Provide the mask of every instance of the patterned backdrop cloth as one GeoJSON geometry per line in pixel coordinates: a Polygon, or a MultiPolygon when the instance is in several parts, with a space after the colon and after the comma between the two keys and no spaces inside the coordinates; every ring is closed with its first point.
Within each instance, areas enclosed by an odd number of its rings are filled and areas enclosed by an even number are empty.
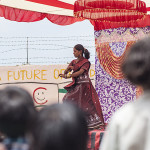
{"type": "Polygon", "coordinates": [[[126,51],[128,51],[130,46],[138,40],[146,36],[150,36],[150,27],[148,26],[149,27],[139,28],[124,28],[122,27],[114,29],[108,29],[96,31],[94,32],[95,36],[95,42],[97,55],[95,58],[95,65],[96,85],[96,90],[98,94],[102,108],[103,113],[104,117],[104,121],[107,123],[109,122],[112,115],[112,114],[124,104],[129,102],[130,101],[134,101],[141,93],[142,89],[130,84],[126,79],[124,79],[120,68],[121,64],[124,59],[124,54],[125,56],[126,51]]]}

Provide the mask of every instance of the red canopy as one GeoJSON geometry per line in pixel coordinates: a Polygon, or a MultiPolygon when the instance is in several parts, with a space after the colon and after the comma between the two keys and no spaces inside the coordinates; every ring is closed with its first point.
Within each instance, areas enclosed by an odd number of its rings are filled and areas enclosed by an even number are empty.
{"type": "Polygon", "coordinates": [[[45,18],[46,18],[52,22],[59,25],[69,25],[75,22],[79,21],[83,21],[83,19],[73,17],[69,16],[67,16],[51,14],[42,13],[33,11],[26,10],[14,8],[6,6],[0,5],[0,16],[5,18],[6,19],[13,21],[22,22],[32,22],[41,20],[45,18]]]}
{"type": "Polygon", "coordinates": [[[45,18],[46,18],[52,22],[59,25],[68,25],[78,21],[82,21],[85,19],[89,19],[94,26],[96,31],[97,30],[109,28],[126,27],[142,27],[149,26],[150,24],[150,16],[145,13],[149,10],[150,10],[150,7],[146,8],[145,0],[141,1],[142,0],[78,0],[76,1],[74,6],[73,7],[73,3],[76,0],[12,0],[10,1],[14,1],[11,3],[9,2],[10,0],[1,0],[0,3],[0,16],[13,21],[24,22],[32,22],[41,20],[45,18]],[[74,8],[74,13],[76,17],[73,17],[69,12],[73,13],[73,8],[74,8]],[[49,10],[52,6],[53,10],[49,10]],[[27,7],[31,5],[33,7],[27,7]],[[37,13],[36,9],[39,10],[37,13]],[[62,15],[62,14],[66,14],[67,15],[62,15]],[[11,7],[8,6],[13,6],[11,7]],[[18,8],[23,8],[21,9],[18,8]],[[35,10],[33,11],[30,10],[35,10]]]}
{"type": "Polygon", "coordinates": [[[84,18],[89,19],[92,21],[95,28],[95,30],[105,29],[108,28],[127,27],[142,27],[149,26],[150,24],[150,17],[147,13],[146,3],[144,1],[138,0],[77,0],[74,5],[74,15],[79,18],[84,18]]]}

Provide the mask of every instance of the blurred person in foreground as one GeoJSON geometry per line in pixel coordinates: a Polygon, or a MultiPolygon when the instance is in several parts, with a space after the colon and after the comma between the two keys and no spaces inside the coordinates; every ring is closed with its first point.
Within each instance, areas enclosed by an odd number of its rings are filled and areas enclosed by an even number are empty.
{"type": "Polygon", "coordinates": [[[66,103],[62,104],[54,104],[49,106],[45,106],[39,113],[37,118],[36,125],[33,131],[33,136],[35,141],[33,143],[33,149],[36,150],[86,150],[87,141],[88,135],[88,131],[86,119],[83,112],[80,109],[73,105],[66,103]]]}
{"type": "Polygon", "coordinates": [[[112,119],[108,125],[108,126],[100,147],[101,150],[150,150],[150,38],[145,38],[135,43],[130,49],[122,65],[122,70],[126,78],[132,83],[143,88],[144,92],[142,96],[137,100],[135,102],[131,102],[125,105],[116,112],[112,118],[112,119]]]}
{"type": "Polygon", "coordinates": [[[0,91],[0,130],[5,136],[5,138],[3,142],[1,143],[0,148],[2,150],[2,149],[7,150],[28,150],[29,148],[29,139],[31,136],[31,134],[30,134],[33,127],[35,118],[36,116],[36,112],[32,98],[29,93],[25,90],[21,88],[12,86],[14,87],[9,86],[11,87],[6,87],[6,88],[0,91]]]}

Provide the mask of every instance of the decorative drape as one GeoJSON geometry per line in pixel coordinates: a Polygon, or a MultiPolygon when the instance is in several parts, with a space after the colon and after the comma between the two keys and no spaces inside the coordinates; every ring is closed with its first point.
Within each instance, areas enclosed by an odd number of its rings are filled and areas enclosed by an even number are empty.
{"type": "Polygon", "coordinates": [[[118,28],[121,27],[130,27],[134,28],[139,27],[143,27],[150,26],[150,15],[145,15],[140,19],[138,19],[133,21],[133,20],[125,22],[124,21],[122,22],[118,22],[104,21],[106,20],[102,21],[98,21],[94,20],[96,21],[91,21],[92,25],[93,24],[95,32],[96,31],[98,31],[104,29],[118,28]]]}
{"type": "Polygon", "coordinates": [[[97,31],[94,32],[95,38],[95,43],[97,55],[95,59],[95,72],[96,78],[95,85],[99,98],[101,104],[105,122],[107,122],[108,123],[113,113],[126,103],[136,100],[141,94],[142,93],[142,89],[133,85],[127,80],[123,78],[123,75],[120,67],[122,62],[124,58],[125,53],[129,50],[129,48],[133,43],[142,38],[146,36],[150,36],[150,27],[148,26],[149,27],[139,28],[126,28],[122,27],[118,28],[101,30],[97,31]]]}
{"type": "Polygon", "coordinates": [[[13,21],[22,22],[32,22],[41,20],[45,18],[45,14],[44,14],[37,12],[36,12],[25,10],[14,8],[0,5],[0,16],[5,18],[6,19],[13,21]]]}
{"type": "Polygon", "coordinates": [[[140,19],[145,15],[147,11],[146,9],[146,5],[143,1],[137,0],[77,0],[74,5],[74,12],[75,16],[100,21],[104,20],[107,21],[115,21],[113,22],[127,21],[140,19]]]}
{"type": "MultiPolygon", "coordinates": [[[[80,11],[84,11],[86,12],[90,11],[95,12],[100,11],[98,10],[103,9],[104,13],[105,11],[107,16],[108,16],[109,11],[116,9],[117,10],[113,12],[117,12],[117,11],[121,13],[121,12],[126,11],[132,11],[130,10],[137,12],[135,11],[146,13],[146,6],[145,2],[144,2],[140,0],[77,0],[74,5],[74,11],[75,13],[80,11]]],[[[131,14],[127,14],[125,15],[129,15],[131,14]]],[[[82,14],[85,15],[86,17],[86,14],[82,14]]],[[[103,13],[102,15],[104,15],[103,13]]]]}
{"type": "Polygon", "coordinates": [[[50,14],[46,14],[46,18],[50,21],[55,24],[62,25],[68,25],[72,24],[76,22],[82,21],[85,19],[82,19],[74,17],[66,16],[58,15],[50,14]]]}
{"type": "MultiPolygon", "coordinates": [[[[90,20],[96,31],[103,29],[115,28],[122,27],[142,27],[149,26],[150,24],[150,15],[146,15],[146,8],[145,3],[144,3],[139,0],[87,0],[83,0],[79,0],[75,2],[75,10],[74,12],[76,17],[65,16],[49,14],[31,11],[4,6],[0,5],[0,16],[12,21],[23,22],[30,22],[39,21],[45,18],[49,20],[53,23],[60,25],[69,25],[76,22],[81,21],[82,21],[87,18],[90,20]],[[83,5],[88,4],[85,6],[83,5]]],[[[150,9],[150,8],[147,8],[147,10],[150,9]]]]}
{"type": "Polygon", "coordinates": [[[63,16],[59,15],[49,14],[37,12],[31,11],[20,9],[4,6],[0,5],[0,17],[4,17],[4,18],[12,21],[23,22],[32,22],[39,21],[45,18],[46,18],[53,23],[60,25],[69,25],[79,21],[83,21],[84,19],[77,18],[68,16],[63,16]]]}
{"type": "Polygon", "coordinates": [[[143,1],[137,0],[77,0],[74,5],[74,15],[79,18],[83,18],[90,19],[92,24],[94,25],[94,29],[97,30],[113,28],[124,27],[142,27],[149,26],[150,24],[150,16],[146,14],[147,12],[146,5],[143,1]]]}
{"type": "Polygon", "coordinates": [[[99,59],[101,65],[109,75],[110,75],[114,78],[119,79],[123,79],[124,77],[122,72],[120,68],[125,56],[125,54],[129,48],[135,41],[128,41],[126,45],[125,45],[126,47],[122,55],[120,56],[116,56],[112,50],[111,51],[111,46],[107,43],[96,44],[96,49],[97,55],[99,59]]]}

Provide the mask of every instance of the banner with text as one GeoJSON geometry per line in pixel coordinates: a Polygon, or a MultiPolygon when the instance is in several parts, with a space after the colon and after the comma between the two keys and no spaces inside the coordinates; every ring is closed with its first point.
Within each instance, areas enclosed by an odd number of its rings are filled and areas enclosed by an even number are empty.
{"type": "MultiPolygon", "coordinates": [[[[70,79],[65,79],[58,76],[61,72],[62,74],[67,66],[68,65],[41,65],[43,66],[35,65],[25,65],[21,66],[12,66],[0,67],[0,89],[1,89],[7,86],[18,86],[23,88],[27,90],[33,97],[34,102],[36,107],[40,107],[44,105],[61,102],[63,97],[66,92],[63,88],[63,87],[68,84],[72,81],[71,77],[70,79]]],[[[93,64],[90,69],[89,74],[89,75],[95,87],[94,77],[95,79],[95,65],[93,64]]]]}

